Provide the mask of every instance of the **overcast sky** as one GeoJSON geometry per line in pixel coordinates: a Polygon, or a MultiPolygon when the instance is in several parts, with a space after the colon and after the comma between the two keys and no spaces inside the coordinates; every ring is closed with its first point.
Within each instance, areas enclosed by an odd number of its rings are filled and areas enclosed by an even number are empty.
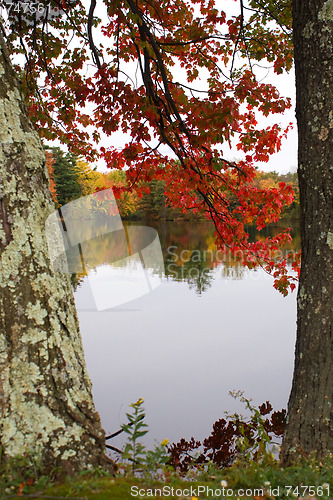
{"type": "Polygon", "coordinates": [[[278,89],[282,97],[290,97],[292,101],[292,108],[288,110],[287,109],[283,115],[273,115],[269,121],[271,124],[278,122],[285,126],[287,126],[291,121],[294,125],[294,128],[288,133],[288,137],[283,140],[280,152],[271,156],[268,163],[262,163],[258,164],[260,169],[266,171],[270,171],[274,170],[281,173],[287,172],[291,170],[296,170],[297,166],[297,130],[295,114],[295,77],[293,69],[290,74],[276,75],[272,71],[265,81],[274,84],[278,89]]]}

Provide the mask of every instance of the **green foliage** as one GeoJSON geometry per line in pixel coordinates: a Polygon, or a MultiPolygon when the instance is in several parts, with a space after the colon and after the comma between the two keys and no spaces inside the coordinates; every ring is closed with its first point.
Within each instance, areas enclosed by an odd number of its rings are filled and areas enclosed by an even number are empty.
{"type": "Polygon", "coordinates": [[[279,182],[284,182],[292,187],[294,191],[294,199],[292,203],[288,206],[284,206],[282,213],[282,218],[290,219],[295,220],[300,220],[300,201],[299,190],[298,177],[297,172],[288,172],[285,174],[281,174],[279,177],[279,182]]]}
{"type": "Polygon", "coordinates": [[[145,435],[148,431],[143,429],[148,426],[143,422],[145,415],[143,404],[144,401],[141,397],[137,402],[130,405],[133,409],[132,413],[126,413],[128,423],[121,426],[122,430],[128,435],[128,439],[122,454],[122,458],[131,462],[131,468],[125,466],[125,472],[129,471],[134,474],[140,470],[142,476],[146,478],[162,478],[170,457],[167,448],[168,439],[163,440],[161,444],[156,444],[153,450],[146,450],[144,446],[138,440],[145,435]]]}
{"type": "Polygon", "coordinates": [[[77,165],[77,157],[70,153],[65,153],[59,148],[50,148],[51,150],[54,161],[53,166],[53,176],[56,187],[57,199],[59,205],[62,206],[69,202],[79,198],[83,194],[79,182],[80,171],[77,165]]]}
{"type": "Polygon", "coordinates": [[[170,470],[170,467],[167,467],[170,459],[170,456],[168,452],[167,447],[168,440],[166,439],[159,444],[156,444],[153,450],[147,451],[145,455],[144,478],[154,478],[158,477],[163,478],[163,474],[166,469],[170,470]]]}
{"type": "Polygon", "coordinates": [[[289,500],[296,497],[300,500],[303,498],[308,500],[317,498],[324,499],[331,498],[328,494],[328,487],[332,488],[333,472],[333,456],[330,454],[320,461],[312,457],[308,457],[286,468],[282,468],[278,461],[264,466],[255,461],[248,462],[246,466],[241,463],[236,463],[231,467],[222,471],[212,466],[197,477],[197,480],[205,484],[213,480],[214,488],[223,482],[224,486],[233,490],[234,494],[233,498],[237,498],[237,493],[239,489],[262,490],[261,494],[257,494],[257,496],[266,499],[276,498],[289,500]],[[318,491],[317,497],[306,492],[307,486],[318,491]]]}
{"type": "MultiPolygon", "coordinates": [[[[261,464],[274,462],[275,458],[273,452],[272,430],[272,426],[268,424],[267,419],[263,417],[271,412],[272,408],[268,401],[258,408],[251,403],[251,399],[246,398],[243,392],[239,391],[230,391],[229,393],[234,399],[238,399],[245,404],[246,409],[250,412],[250,419],[245,419],[237,414],[232,415],[226,414],[233,421],[237,424],[241,435],[236,439],[237,459],[240,462],[249,462],[253,460],[261,464]]],[[[276,428],[274,428],[275,435],[279,434],[276,428]]],[[[281,427],[284,429],[284,417],[281,427]]]]}
{"type": "MultiPolygon", "coordinates": [[[[175,472],[166,476],[161,480],[146,477],[142,478],[104,475],[89,470],[74,477],[68,477],[61,483],[50,484],[46,487],[41,486],[37,489],[23,490],[33,498],[32,492],[36,492],[36,498],[53,497],[84,498],[88,500],[127,500],[132,497],[131,492],[132,487],[148,490],[153,490],[167,485],[170,489],[174,487],[174,493],[177,489],[196,488],[200,485],[207,488],[207,493],[201,493],[197,496],[198,500],[221,500],[225,498],[238,498],[239,489],[262,490],[262,500],[277,498],[281,500],[287,500],[304,497],[305,500],[310,500],[310,495],[302,495],[304,486],[310,486],[319,492],[315,498],[325,500],[332,497],[328,493],[327,487],[333,485],[333,455],[328,455],[320,461],[309,457],[287,468],[283,468],[277,463],[271,464],[264,467],[254,461],[244,465],[236,464],[229,468],[221,470],[211,464],[204,470],[197,473],[195,477],[190,480],[182,478],[175,472]],[[230,496],[214,495],[214,491],[223,487],[232,490],[234,494],[230,496]],[[279,496],[271,494],[279,488],[279,496]],[[288,493],[287,485],[291,486],[292,490],[288,493]]],[[[2,491],[6,497],[13,498],[17,490],[9,494],[1,490],[0,499],[2,491]]],[[[177,499],[182,498],[179,494],[170,494],[169,498],[177,499]]],[[[255,494],[244,496],[244,499],[253,498],[255,494]]],[[[139,498],[152,498],[151,494],[139,498]]]]}
{"type": "Polygon", "coordinates": [[[148,191],[144,192],[142,196],[139,200],[137,209],[139,213],[142,218],[155,219],[164,219],[170,217],[170,210],[168,206],[166,197],[164,192],[165,190],[165,182],[162,180],[151,180],[147,185],[148,191]]]}
{"type": "Polygon", "coordinates": [[[56,468],[50,471],[46,475],[41,463],[37,458],[27,454],[23,456],[18,456],[4,460],[0,448],[0,499],[7,496],[20,495],[20,496],[31,491],[31,489],[40,489],[45,488],[55,477],[57,472],[56,468]]]}
{"type": "MultiPolygon", "coordinates": [[[[202,442],[196,441],[192,437],[189,442],[182,438],[178,443],[169,445],[167,438],[160,444],[156,444],[153,450],[147,451],[139,441],[148,431],[143,429],[148,426],[142,422],[145,416],[142,397],[132,405],[133,411],[126,414],[129,423],[122,426],[122,430],[128,434],[128,441],[122,454],[122,458],[131,462],[131,473],[140,472],[140,477],[160,479],[167,477],[172,469],[174,473],[185,476],[194,473],[195,478],[201,470],[207,470],[211,466],[223,469],[237,463],[246,466],[250,463],[255,462],[265,466],[275,464],[277,460],[273,453],[273,443],[272,438],[283,435],[285,419],[285,411],[271,413],[273,409],[268,401],[257,408],[240,392],[231,392],[232,397],[239,398],[245,405],[251,416],[245,418],[238,414],[226,414],[228,421],[221,419],[214,423],[211,435],[202,442]]],[[[129,471],[127,464],[121,464],[120,468],[129,471]]]]}
{"type": "Polygon", "coordinates": [[[132,461],[132,472],[134,474],[138,467],[142,466],[144,462],[145,453],[145,447],[139,442],[139,438],[143,437],[149,431],[144,429],[148,427],[143,421],[145,415],[143,405],[144,400],[141,397],[138,401],[130,405],[133,409],[132,413],[126,413],[128,423],[121,426],[123,431],[128,435],[128,441],[122,454],[123,458],[132,461]]]}

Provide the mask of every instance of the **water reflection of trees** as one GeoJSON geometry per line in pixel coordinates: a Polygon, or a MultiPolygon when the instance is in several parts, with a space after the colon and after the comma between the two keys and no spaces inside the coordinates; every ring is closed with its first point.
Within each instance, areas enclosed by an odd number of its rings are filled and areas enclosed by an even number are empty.
{"type": "MultiPolygon", "coordinates": [[[[240,260],[229,254],[218,251],[215,245],[214,226],[209,221],[195,222],[176,222],[151,222],[151,224],[158,232],[163,253],[165,272],[165,277],[170,280],[187,283],[190,288],[201,294],[210,288],[217,269],[223,278],[232,279],[242,279],[246,271],[240,260]]],[[[97,238],[89,241],[90,252],[94,255],[93,259],[87,258],[86,273],[100,265],[107,264],[117,267],[124,267],[125,263],[122,259],[127,248],[127,240],[120,242],[111,235],[107,237],[97,238]]],[[[260,232],[251,227],[247,228],[252,241],[275,235],[283,231],[285,227],[281,225],[266,228],[260,232]]],[[[283,250],[287,251],[291,250],[298,251],[300,246],[300,237],[298,228],[294,231],[292,243],[283,250]]],[[[75,289],[83,282],[85,273],[72,274],[72,283],[75,289]]],[[[140,240],[140,232],[137,232],[137,241],[132,241],[132,253],[146,243],[140,240]]],[[[131,223],[127,226],[140,225],[140,223],[131,223]]]]}
{"type": "Polygon", "coordinates": [[[205,252],[198,250],[195,254],[195,258],[193,258],[194,254],[192,251],[191,257],[181,265],[177,264],[174,259],[175,255],[169,252],[166,256],[164,261],[165,267],[165,275],[168,279],[170,278],[175,281],[187,282],[190,289],[194,289],[199,294],[201,294],[207,290],[211,285],[213,278],[214,280],[213,270],[207,266],[207,262],[205,260],[205,252]]]}
{"type": "Polygon", "coordinates": [[[230,265],[230,263],[226,262],[221,266],[221,277],[228,279],[239,280],[243,278],[244,276],[245,270],[244,266],[242,266],[240,262],[235,262],[234,265],[230,265]]]}

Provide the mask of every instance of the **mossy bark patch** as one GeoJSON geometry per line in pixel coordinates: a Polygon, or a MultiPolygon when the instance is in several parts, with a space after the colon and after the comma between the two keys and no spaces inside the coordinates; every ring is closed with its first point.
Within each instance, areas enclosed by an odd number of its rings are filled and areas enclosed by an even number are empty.
{"type": "Polygon", "coordinates": [[[1,37],[0,64],[0,177],[2,181],[0,191],[0,414],[0,442],[5,458],[29,452],[39,457],[45,467],[66,466],[74,470],[103,464],[108,462],[104,455],[105,444],[99,416],[95,410],[91,392],[91,384],[86,369],[82,345],[69,276],[52,271],[49,259],[44,225],[47,217],[54,209],[48,185],[48,177],[43,150],[37,133],[29,122],[4,42],[1,37]]]}

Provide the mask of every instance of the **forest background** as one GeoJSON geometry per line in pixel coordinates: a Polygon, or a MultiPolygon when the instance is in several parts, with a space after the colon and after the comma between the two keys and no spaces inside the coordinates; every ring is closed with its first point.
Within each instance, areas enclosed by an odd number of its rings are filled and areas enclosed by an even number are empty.
{"type": "MultiPolygon", "coordinates": [[[[109,188],[113,189],[117,198],[117,203],[121,217],[126,220],[207,220],[203,211],[194,213],[184,207],[184,211],[172,206],[165,192],[165,182],[161,179],[154,179],[149,182],[140,182],[138,189],[129,189],[125,171],[115,170],[106,173],[98,171],[83,159],[70,153],[66,153],[56,146],[46,150],[47,163],[50,176],[50,186],[53,198],[58,207],[84,196],[109,188]]],[[[267,172],[258,170],[255,182],[257,189],[277,189],[282,182],[292,187],[295,194],[293,202],[289,205],[284,206],[282,213],[282,219],[295,221],[300,217],[299,192],[297,176],[297,172],[292,170],[284,173],[279,173],[275,171],[267,172]]]]}

